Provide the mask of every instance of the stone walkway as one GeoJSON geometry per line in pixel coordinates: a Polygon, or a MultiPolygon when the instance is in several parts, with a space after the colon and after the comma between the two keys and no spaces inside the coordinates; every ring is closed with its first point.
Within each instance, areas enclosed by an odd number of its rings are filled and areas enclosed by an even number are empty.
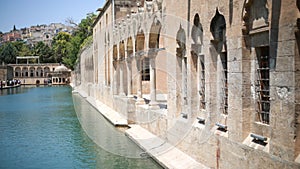
{"type": "Polygon", "coordinates": [[[207,169],[209,168],[199,163],[195,160],[175,147],[165,142],[165,141],[154,135],[145,129],[138,125],[130,125],[130,129],[126,130],[126,135],[142,148],[146,152],[161,165],[165,168],[176,169],[207,169]]]}

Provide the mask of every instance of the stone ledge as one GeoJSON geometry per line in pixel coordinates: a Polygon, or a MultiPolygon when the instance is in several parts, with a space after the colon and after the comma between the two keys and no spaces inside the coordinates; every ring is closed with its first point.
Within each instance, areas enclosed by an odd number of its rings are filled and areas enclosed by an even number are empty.
{"type": "Polygon", "coordinates": [[[131,139],[147,153],[155,160],[161,165],[165,168],[180,169],[205,169],[209,168],[200,163],[170,144],[158,137],[151,133],[145,129],[138,125],[130,125],[130,129],[126,130],[125,134],[131,139]]]}

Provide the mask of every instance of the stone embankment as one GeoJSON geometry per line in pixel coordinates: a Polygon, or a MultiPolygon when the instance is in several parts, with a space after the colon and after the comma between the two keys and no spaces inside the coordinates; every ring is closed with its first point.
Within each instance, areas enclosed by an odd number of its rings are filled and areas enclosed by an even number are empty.
{"type": "MultiPolygon", "coordinates": [[[[72,93],[78,93],[84,98],[104,116],[109,122],[115,126],[127,126],[130,128],[125,131],[126,135],[134,142],[145,151],[145,153],[154,159],[158,163],[165,168],[180,169],[204,169],[209,168],[201,164],[186,154],[175,147],[167,143],[163,140],[143,128],[139,125],[129,125],[126,119],[122,117],[119,113],[92,97],[87,95],[83,90],[74,89],[72,93]]],[[[145,155],[144,153],[140,155],[145,155]]]]}

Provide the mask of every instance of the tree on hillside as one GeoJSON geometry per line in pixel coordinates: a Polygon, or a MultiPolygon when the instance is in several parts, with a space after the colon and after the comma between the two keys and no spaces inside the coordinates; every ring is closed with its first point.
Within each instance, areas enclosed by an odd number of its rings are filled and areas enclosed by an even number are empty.
{"type": "Polygon", "coordinates": [[[65,65],[73,70],[74,68],[74,66],[78,57],[79,52],[82,46],[82,45],[87,38],[92,39],[92,26],[96,18],[96,16],[94,13],[90,13],[88,14],[87,14],[86,18],[81,20],[81,21],[77,26],[77,28],[73,34],[71,38],[65,46],[67,50],[67,55],[65,55],[62,57],[62,61],[65,65]]]}
{"type": "Polygon", "coordinates": [[[71,39],[71,35],[69,33],[63,32],[59,32],[57,36],[54,37],[52,43],[52,47],[54,54],[54,61],[58,63],[60,63],[62,62],[64,57],[68,57],[68,49],[66,48],[70,48],[69,44],[71,39]]]}
{"type": "Polygon", "coordinates": [[[31,48],[27,45],[23,43],[23,45],[22,43],[20,50],[19,48],[17,54],[18,52],[18,56],[31,56],[33,54],[31,48]]]}
{"type": "Polygon", "coordinates": [[[17,54],[17,50],[15,46],[11,43],[7,43],[2,46],[1,45],[0,54],[0,60],[1,64],[3,62],[7,64],[15,63],[17,54]]]}
{"type": "Polygon", "coordinates": [[[33,54],[39,56],[40,58],[40,62],[43,63],[53,63],[54,61],[53,52],[51,48],[46,44],[43,42],[42,41],[38,42],[34,47],[33,50],[33,54]]]}
{"type": "Polygon", "coordinates": [[[92,26],[97,16],[96,14],[92,13],[88,13],[85,19],[82,19],[80,23],[79,22],[78,27],[74,34],[74,36],[79,36],[81,39],[81,44],[88,36],[92,35],[93,31],[92,30],[92,26]]]}
{"type": "Polygon", "coordinates": [[[63,63],[68,67],[72,69],[73,69],[74,66],[77,59],[77,56],[80,49],[81,41],[80,37],[78,36],[73,36],[71,39],[70,43],[69,43],[67,48],[68,54],[68,56],[63,58],[63,63]]]}

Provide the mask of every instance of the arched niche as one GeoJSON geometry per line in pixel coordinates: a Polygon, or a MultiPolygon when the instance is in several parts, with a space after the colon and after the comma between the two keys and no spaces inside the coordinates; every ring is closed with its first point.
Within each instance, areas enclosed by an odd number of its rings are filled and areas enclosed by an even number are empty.
{"type": "Polygon", "coordinates": [[[145,36],[142,30],[141,32],[137,33],[136,38],[135,48],[136,52],[143,51],[144,51],[145,36]]]}
{"type": "Polygon", "coordinates": [[[118,54],[117,45],[114,45],[113,48],[113,60],[116,61],[118,60],[118,54]]]}
{"type": "Polygon", "coordinates": [[[15,70],[15,77],[21,77],[21,68],[20,67],[16,67],[15,70]]]}
{"type": "Polygon", "coordinates": [[[30,70],[30,77],[34,77],[35,75],[35,67],[30,67],[29,72],[30,70]]]}
{"type": "Polygon", "coordinates": [[[132,39],[130,36],[127,40],[127,57],[132,57],[133,51],[133,44],[132,39]]]}
{"type": "Polygon", "coordinates": [[[226,44],[225,46],[226,38],[226,24],[225,17],[221,14],[219,13],[218,9],[216,9],[216,13],[214,17],[212,19],[210,27],[210,31],[212,35],[213,39],[211,41],[215,48],[218,53],[220,53],[226,51],[226,44]]]}
{"type": "Polygon", "coordinates": [[[200,17],[198,13],[194,16],[194,18],[193,25],[191,35],[192,39],[194,43],[194,44],[198,44],[202,45],[203,43],[203,30],[202,25],[200,21],[200,17]]]}
{"type": "Polygon", "coordinates": [[[38,67],[36,73],[37,78],[38,77],[42,77],[43,76],[43,72],[42,67],[38,67]]]}
{"type": "Polygon", "coordinates": [[[176,56],[179,57],[184,57],[186,53],[186,35],[185,31],[182,27],[182,25],[180,25],[178,32],[177,30],[176,39],[177,47],[176,52],[176,56]]]}
{"type": "Polygon", "coordinates": [[[119,44],[119,60],[124,60],[125,58],[125,48],[124,41],[121,41],[119,44]]]}
{"type": "Polygon", "coordinates": [[[161,23],[155,18],[152,24],[150,29],[149,42],[149,48],[159,48],[159,42],[161,27],[161,23]]]}
{"type": "Polygon", "coordinates": [[[45,77],[47,77],[50,72],[50,68],[49,67],[45,67],[44,69],[45,77]]]}
{"type": "Polygon", "coordinates": [[[28,68],[27,67],[23,67],[22,69],[23,77],[29,77],[28,72],[28,68]]]}
{"type": "Polygon", "coordinates": [[[110,41],[109,31],[107,34],[107,44],[109,47],[110,41]]]}

